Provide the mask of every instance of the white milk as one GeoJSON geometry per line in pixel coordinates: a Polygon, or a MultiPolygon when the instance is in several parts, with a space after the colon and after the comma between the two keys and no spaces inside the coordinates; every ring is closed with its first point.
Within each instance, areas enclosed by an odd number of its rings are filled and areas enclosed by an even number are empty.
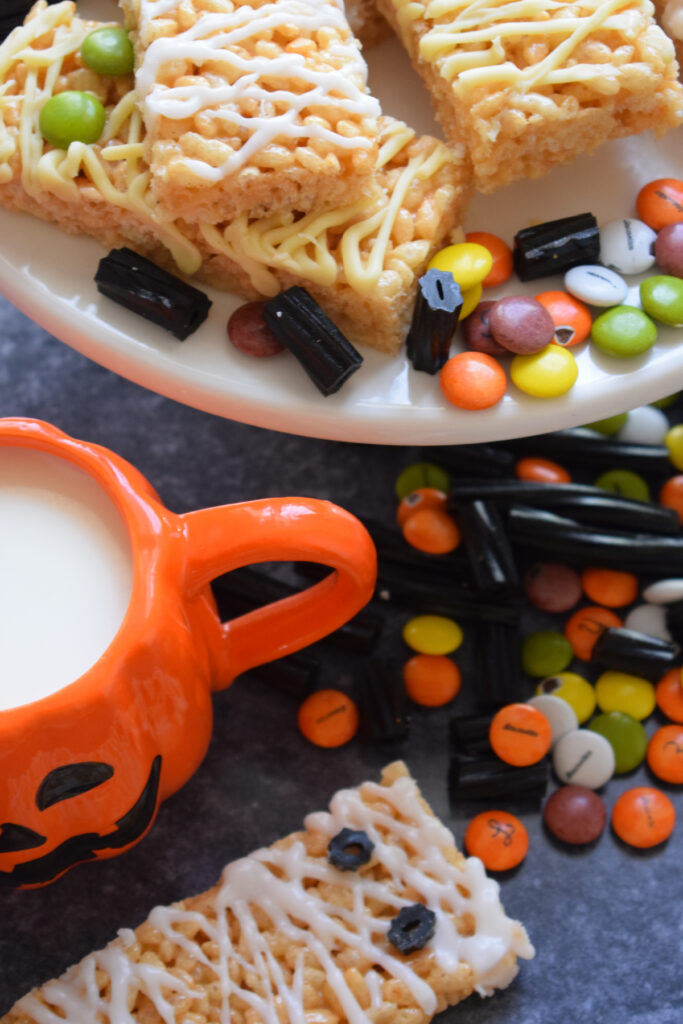
{"type": "Polygon", "coordinates": [[[59,457],[32,450],[0,446],[0,711],[32,702],[62,688],[88,670],[107,648],[121,624],[130,600],[133,576],[131,544],[123,520],[104,491],[85,471],[59,457]]]}

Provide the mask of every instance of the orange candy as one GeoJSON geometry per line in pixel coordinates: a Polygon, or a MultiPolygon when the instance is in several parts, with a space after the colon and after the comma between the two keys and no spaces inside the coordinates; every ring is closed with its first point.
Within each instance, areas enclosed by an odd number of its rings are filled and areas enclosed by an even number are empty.
{"type": "Polygon", "coordinates": [[[515,465],[515,473],[518,479],[525,481],[532,481],[551,484],[571,482],[571,476],[562,466],[550,460],[536,457],[526,457],[517,461],[515,465]]]}
{"type": "Polygon", "coordinates": [[[448,401],[460,408],[468,410],[479,410],[489,408],[501,400],[505,393],[507,384],[506,374],[500,363],[493,357],[484,353],[469,351],[451,357],[441,369],[440,380],[442,391],[448,401]]]}
{"type": "Polygon", "coordinates": [[[519,767],[534,764],[541,760],[550,749],[552,733],[549,721],[539,710],[531,705],[522,703],[514,703],[501,708],[494,716],[489,727],[489,737],[492,748],[499,758],[509,764],[519,767]]]}
{"type": "Polygon", "coordinates": [[[677,667],[668,671],[658,682],[655,691],[655,697],[658,708],[667,718],[676,723],[683,724],[683,673],[681,668],[677,667]]]}
{"type": "Polygon", "coordinates": [[[403,526],[409,517],[417,511],[425,509],[438,509],[445,512],[447,501],[447,494],[437,488],[426,487],[415,490],[402,499],[398,507],[396,518],[399,526],[403,526]]]}
{"type": "Polygon", "coordinates": [[[417,654],[403,665],[403,677],[408,697],[417,704],[428,707],[440,707],[450,702],[459,692],[461,685],[461,676],[457,665],[446,656],[439,655],[417,654]]]}
{"type": "Polygon", "coordinates": [[[661,727],[653,734],[649,742],[647,750],[647,763],[652,772],[659,778],[666,782],[676,784],[683,784],[683,725],[677,724],[672,724],[661,727]]]}
{"type": "Polygon", "coordinates": [[[493,259],[492,268],[482,282],[484,288],[491,287],[501,284],[508,280],[513,272],[513,256],[510,247],[500,238],[493,234],[485,232],[471,232],[466,234],[466,242],[480,244],[489,251],[493,259]]]}
{"type": "Polygon", "coordinates": [[[652,787],[637,787],[623,793],[615,803],[612,814],[612,827],[619,838],[626,843],[637,848],[649,848],[666,840],[672,833],[675,823],[675,809],[670,799],[662,792],[652,787]]]}
{"type": "Polygon", "coordinates": [[[402,529],[403,537],[412,547],[429,554],[446,554],[454,550],[460,543],[460,531],[454,519],[445,512],[437,508],[423,508],[410,515],[403,525],[402,529]]]}
{"type": "Polygon", "coordinates": [[[606,628],[617,628],[623,625],[622,620],[614,613],[606,608],[595,606],[590,606],[580,609],[574,613],[566,623],[564,631],[565,635],[570,642],[577,657],[583,660],[590,660],[596,641],[606,628]]]}
{"type": "Polygon", "coordinates": [[[657,232],[667,225],[683,221],[683,181],[669,178],[663,178],[651,182],[644,186],[638,194],[636,204],[638,217],[657,232]]]}
{"type": "Polygon", "coordinates": [[[675,510],[678,515],[679,521],[683,526],[683,474],[679,474],[666,481],[661,490],[659,496],[659,500],[661,505],[675,510]]]}
{"type": "Polygon", "coordinates": [[[590,600],[608,607],[622,607],[635,601],[638,594],[638,580],[636,576],[630,573],[594,567],[582,571],[581,581],[584,592],[590,600]]]}
{"type": "Polygon", "coordinates": [[[298,726],[303,736],[316,746],[327,748],[338,747],[348,742],[357,733],[359,721],[358,711],[354,701],[338,690],[328,689],[315,692],[305,699],[299,707],[298,716],[298,726]]]}
{"type": "Polygon", "coordinates": [[[470,821],[465,833],[464,842],[467,853],[481,859],[486,869],[492,871],[500,871],[509,870],[519,865],[527,854],[529,842],[526,829],[519,819],[506,811],[493,810],[482,812],[470,821]]]}
{"type": "Polygon", "coordinates": [[[555,325],[555,334],[553,342],[563,347],[573,347],[586,340],[590,335],[593,319],[587,306],[582,302],[566,292],[560,291],[548,291],[536,295],[535,299],[547,309],[551,316],[555,325]]]}

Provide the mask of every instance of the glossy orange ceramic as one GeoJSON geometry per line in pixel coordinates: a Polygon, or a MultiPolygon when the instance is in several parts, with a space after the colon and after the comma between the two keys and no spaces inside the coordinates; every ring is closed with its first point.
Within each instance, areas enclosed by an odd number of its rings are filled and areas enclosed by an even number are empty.
{"type": "Polygon", "coordinates": [[[25,446],[69,460],[88,472],[106,492],[126,524],[132,545],[134,571],[132,597],[122,625],[102,657],[83,675],[55,693],[32,703],[0,712],[0,886],[32,887],[53,880],[77,862],[114,856],[136,843],[152,825],[160,802],[182,786],[201,763],[213,729],[211,691],[227,687],[243,671],[302,648],[341,626],[365,604],[373,592],[376,569],[375,549],[363,525],[350,514],[329,502],[303,498],[273,498],[175,515],[164,507],[151,485],[133,466],[104,448],[72,439],[51,425],[36,420],[0,419],[0,445],[25,446]],[[252,562],[301,559],[326,564],[336,571],[301,593],[225,623],[219,621],[209,582],[219,575],[252,562]]]}

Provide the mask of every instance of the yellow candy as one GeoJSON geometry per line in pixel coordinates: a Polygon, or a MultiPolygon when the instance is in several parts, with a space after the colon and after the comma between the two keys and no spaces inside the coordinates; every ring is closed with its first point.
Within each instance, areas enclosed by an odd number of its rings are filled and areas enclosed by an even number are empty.
{"type": "Polygon", "coordinates": [[[462,320],[472,313],[480,301],[482,296],[483,288],[481,284],[476,284],[471,288],[462,292],[463,305],[460,313],[458,319],[462,320]]]}
{"type": "Polygon", "coordinates": [[[428,269],[435,269],[450,272],[463,291],[467,291],[483,281],[490,271],[493,263],[493,258],[490,252],[483,246],[476,243],[459,243],[445,248],[436,253],[428,265],[428,269]]]}
{"type": "Polygon", "coordinates": [[[646,719],[655,709],[655,690],[653,685],[645,678],[613,670],[603,672],[597,680],[595,688],[598,705],[603,712],[619,711],[639,720],[646,719]]]}
{"type": "Polygon", "coordinates": [[[434,615],[422,615],[409,620],[404,626],[402,634],[404,642],[415,651],[425,654],[438,655],[446,655],[456,650],[462,644],[463,636],[461,628],[455,621],[445,617],[434,615]]]}
{"type": "Polygon", "coordinates": [[[548,694],[565,700],[574,710],[580,723],[587,721],[592,715],[596,706],[596,693],[590,682],[578,674],[570,672],[563,672],[543,680],[536,689],[536,695],[548,694]]]}
{"type": "Polygon", "coordinates": [[[670,460],[677,469],[683,471],[683,424],[678,424],[670,429],[667,433],[664,440],[669,452],[670,460]]]}
{"type": "Polygon", "coordinates": [[[555,344],[551,344],[540,351],[532,354],[514,356],[510,366],[510,375],[514,384],[525,393],[538,398],[552,398],[561,396],[571,389],[578,377],[578,368],[573,354],[567,349],[555,344]]]}

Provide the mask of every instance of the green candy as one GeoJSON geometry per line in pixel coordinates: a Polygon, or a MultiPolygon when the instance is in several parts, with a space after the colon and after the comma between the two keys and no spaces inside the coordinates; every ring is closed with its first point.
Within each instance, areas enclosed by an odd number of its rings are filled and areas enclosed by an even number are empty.
{"type": "Polygon", "coordinates": [[[426,462],[417,462],[406,467],[399,475],[395,482],[395,492],[399,501],[416,490],[427,487],[434,488],[447,493],[450,488],[450,476],[445,470],[434,464],[426,462]]]}
{"type": "Polygon", "coordinates": [[[643,309],[651,316],[670,326],[683,326],[683,279],[666,275],[659,275],[647,279],[641,283],[640,293],[643,309]]]}
{"type": "Polygon", "coordinates": [[[643,477],[633,471],[624,469],[613,469],[602,474],[595,482],[595,486],[627,498],[649,502],[651,497],[649,486],[643,477]]]}
{"type": "Polygon", "coordinates": [[[641,723],[630,715],[619,711],[613,711],[598,715],[591,722],[588,727],[591,731],[598,733],[606,738],[614,749],[615,757],[615,773],[621,774],[631,771],[641,764],[645,757],[648,744],[648,739],[644,728],[641,723]]]}
{"type": "Polygon", "coordinates": [[[587,428],[597,431],[605,435],[609,436],[616,435],[625,424],[628,418],[628,413],[622,413],[586,424],[587,428]]]}
{"type": "Polygon", "coordinates": [[[541,677],[552,676],[563,671],[569,664],[573,657],[573,651],[570,641],[561,633],[550,630],[543,630],[525,637],[522,644],[522,665],[524,672],[533,677],[541,677]]]}
{"type": "Polygon", "coordinates": [[[122,27],[110,26],[105,26],[90,33],[84,40],[81,46],[81,59],[86,66],[99,74],[115,76],[120,76],[132,73],[134,66],[134,54],[132,45],[127,32],[122,27]]]}
{"type": "Polygon", "coordinates": [[[655,342],[657,335],[657,328],[648,315],[635,307],[622,305],[614,307],[597,317],[592,326],[591,338],[596,347],[606,354],[618,358],[628,358],[638,356],[649,350],[655,342]]]}
{"type": "Polygon", "coordinates": [[[106,114],[103,104],[94,96],[88,93],[79,91],[66,91],[52,96],[45,104],[40,112],[39,125],[41,133],[47,142],[60,149],[67,149],[71,142],[78,141],[88,144],[96,142],[102,133],[106,120],[106,114]]]}
{"type": "Polygon", "coordinates": [[[681,392],[676,392],[672,394],[649,404],[661,409],[665,409],[669,407],[675,403],[680,393],[681,392]]]}

